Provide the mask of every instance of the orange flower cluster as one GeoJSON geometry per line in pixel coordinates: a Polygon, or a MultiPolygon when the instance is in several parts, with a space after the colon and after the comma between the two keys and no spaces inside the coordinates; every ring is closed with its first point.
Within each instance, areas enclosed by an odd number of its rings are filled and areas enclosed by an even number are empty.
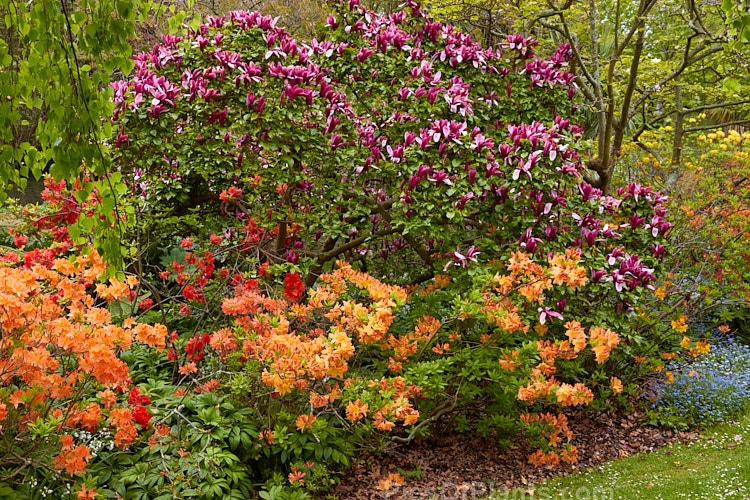
{"type": "MultiPolygon", "coordinates": [[[[385,352],[392,353],[391,364],[396,364],[414,354],[439,331],[441,321],[426,315],[418,322],[413,332],[396,336],[388,333],[393,321],[393,313],[408,300],[406,291],[400,287],[386,285],[366,274],[357,271],[347,264],[339,262],[336,270],[319,278],[319,285],[310,291],[307,303],[289,303],[264,297],[256,288],[238,287],[233,298],[224,301],[223,311],[235,317],[235,328],[223,328],[211,335],[209,344],[224,356],[230,352],[241,349],[245,358],[260,363],[263,368],[260,379],[281,396],[296,390],[310,393],[310,403],[313,408],[321,408],[341,398],[342,392],[338,385],[326,384],[327,393],[320,392],[323,379],[346,377],[350,360],[355,354],[355,344],[376,346],[385,352]],[[365,291],[368,299],[355,301],[345,297],[353,287],[365,291]]],[[[346,418],[352,422],[371,418],[377,430],[390,431],[400,421],[406,426],[415,424],[420,415],[409,400],[419,394],[419,388],[406,385],[402,376],[390,380],[369,381],[345,380],[345,387],[364,384],[370,389],[378,389],[378,394],[364,402],[360,399],[349,401],[345,408],[346,418]]],[[[297,416],[296,425],[301,432],[309,430],[317,418],[312,413],[297,416]]]]}
{"type": "Polygon", "coordinates": [[[553,450],[546,452],[539,450],[528,456],[528,462],[533,465],[538,466],[550,465],[553,466],[558,465],[561,461],[569,464],[575,463],[578,459],[578,455],[576,447],[569,444],[573,437],[573,434],[568,425],[567,417],[562,414],[554,415],[550,413],[542,414],[526,414],[521,416],[521,421],[528,427],[534,425],[540,427],[542,436],[547,442],[547,446],[553,450]],[[557,451],[562,443],[562,437],[565,437],[568,443],[561,451],[557,451]]]}
{"type": "MultiPolygon", "coordinates": [[[[528,254],[520,251],[512,253],[506,266],[510,274],[493,276],[493,291],[486,291],[483,296],[485,312],[489,321],[506,333],[521,332],[527,333],[529,328],[520,317],[520,307],[510,298],[514,292],[521,296],[528,304],[543,305],[545,301],[544,292],[556,286],[566,285],[573,289],[585,285],[587,278],[585,269],[578,264],[582,258],[578,249],[569,249],[563,254],[554,254],[548,260],[548,268],[533,262],[528,254]]],[[[545,325],[539,325],[543,330],[545,325]]]]}
{"type": "MultiPolygon", "coordinates": [[[[129,322],[123,328],[112,324],[108,309],[94,306],[94,298],[85,292],[92,276],[102,273],[105,268],[100,258],[94,254],[90,256],[79,256],[75,265],[70,261],[58,259],[51,270],[38,265],[32,269],[0,268],[0,326],[7,332],[13,332],[13,336],[5,337],[0,344],[0,349],[7,354],[0,361],[0,382],[7,384],[13,377],[20,377],[27,386],[49,390],[51,396],[58,399],[70,396],[77,381],[89,375],[101,384],[111,386],[121,385],[128,377],[128,366],[117,357],[115,350],[129,348],[134,340],[162,349],[165,345],[166,329],[162,324],[154,326],[129,322]],[[71,357],[78,367],[66,376],[58,373],[59,357],[71,357]]],[[[127,284],[111,278],[110,285],[98,285],[97,290],[103,294],[102,298],[113,300],[126,296],[130,289],[127,284]]]]}
{"type": "Polygon", "coordinates": [[[346,282],[352,283],[356,287],[367,292],[372,302],[368,305],[347,301],[335,304],[326,315],[326,318],[339,328],[356,335],[358,341],[362,344],[372,344],[382,341],[393,321],[393,313],[398,306],[406,302],[407,294],[404,288],[386,285],[367,274],[353,270],[350,265],[338,261],[338,269],[333,272],[320,277],[322,285],[312,292],[309,305],[316,308],[321,306],[325,302],[333,302],[339,299],[346,290],[346,282]]]}
{"type": "Polygon", "coordinates": [[[556,254],[549,258],[549,275],[554,285],[566,285],[573,289],[584,286],[588,280],[586,269],[577,264],[581,261],[581,253],[579,249],[574,248],[572,249],[567,249],[564,254],[556,254]]]}
{"type": "MultiPolygon", "coordinates": [[[[129,319],[121,326],[113,324],[110,311],[96,304],[95,296],[86,292],[104,272],[107,266],[94,251],[89,255],[80,255],[73,261],[57,259],[48,266],[37,265],[30,268],[0,267],[0,327],[5,333],[0,342],[0,382],[5,388],[12,384],[17,389],[4,392],[5,400],[0,402],[0,421],[4,421],[11,404],[15,423],[21,430],[30,422],[49,415],[62,420],[57,431],[76,427],[94,433],[105,418],[104,411],[109,411],[109,419],[118,429],[117,444],[124,447],[137,436],[129,410],[115,409],[116,395],[110,388],[125,390],[129,382],[129,367],[118,357],[118,352],[137,342],[162,350],[165,346],[167,329],[162,325],[137,324],[129,319]],[[100,393],[101,403],[76,404],[83,386],[90,383],[105,387],[100,393]]],[[[72,436],[62,434],[62,452],[53,459],[53,465],[71,474],[81,474],[91,456],[86,445],[74,446],[72,436]]],[[[125,282],[112,278],[106,283],[96,283],[95,295],[107,302],[127,298],[137,281],[129,277],[125,282]]],[[[10,433],[16,429],[3,429],[10,433]]]]}
{"type": "MultiPolygon", "coordinates": [[[[581,404],[587,404],[593,401],[593,393],[584,383],[577,383],[573,385],[558,381],[554,376],[556,369],[555,362],[557,358],[569,360],[577,357],[575,339],[573,345],[567,340],[551,342],[550,340],[537,340],[536,345],[541,361],[538,365],[532,368],[529,383],[519,387],[517,398],[521,401],[531,404],[541,398],[545,398],[552,403],[564,406],[569,406],[581,404]]],[[[578,335],[584,335],[584,346],[585,344],[585,335],[577,322],[570,322],[566,325],[571,333],[569,337],[576,339],[578,335]]],[[[507,366],[511,360],[507,355],[505,359],[501,360],[501,364],[507,366]]]]}
{"type": "Polygon", "coordinates": [[[389,360],[389,369],[397,373],[401,371],[403,362],[409,357],[417,353],[420,345],[429,341],[438,331],[442,325],[440,320],[428,315],[424,315],[417,323],[413,332],[398,335],[398,337],[392,334],[388,335],[386,345],[393,350],[393,355],[389,360]]]}
{"type": "Polygon", "coordinates": [[[600,364],[605,362],[609,357],[611,350],[616,348],[619,344],[620,339],[618,334],[602,327],[597,327],[589,330],[589,341],[595,356],[596,361],[600,364]]]}
{"type": "MultiPolygon", "coordinates": [[[[611,350],[616,348],[619,344],[620,338],[618,334],[602,327],[596,327],[589,330],[588,342],[595,357],[596,361],[600,364],[605,362],[609,357],[611,350]]],[[[584,330],[579,322],[575,321],[570,321],[565,324],[566,329],[566,334],[573,346],[574,353],[577,353],[585,349],[587,342],[587,337],[584,330]]]]}
{"type": "Polygon", "coordinates": [[[81,445],[74,447],[73,437],[66,434],[60,437],[62,445],[62,452],[54,458],[53,463],[56,468],[63,469],[71,475],[84,473],[86,465],[92,456],[89,449],[85,445],[81,445]]]}
{"type": "Polygon", "coordinates": [[[135,427],[131,410],[127,408],[113,408],[110,412],[109,419],[110,423],[117,429],[115,436],[115,445],[125,450],[134,440],[137,436],[137,430],[135,427]]]}
{"type": "Polygon", "coordinates": [[[418,420],[420,414],[417,410],[413,408],[409,399],[418,397],[421,393],[421,388],[411,384],[407,386],[403,377],[399,376],[389,380],[383,377],[378,381],[374,380],[370,380],[367,384],[369,388],[379,388],[379,393],[386,401],[378,410],[373,413],[373,419],[375,427],[381,431],[391,431],[395,426],[395,422],[400,421],[406,426],[415,424],[418,420]]]}

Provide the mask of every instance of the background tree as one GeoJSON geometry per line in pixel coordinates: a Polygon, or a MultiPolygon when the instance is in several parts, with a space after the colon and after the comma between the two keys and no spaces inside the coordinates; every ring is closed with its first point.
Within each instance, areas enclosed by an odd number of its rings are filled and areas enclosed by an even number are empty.
{"type": "Polygon", "coordinates": [[[586,100],[586,111],[591,115],[586,133],[596,141],[587,163],[591,173],[589,181],[608,192],[623,143],[632,137],[637,141],[640,132],[668,120],[675,122],[675,153],[671,161],[678,165],[685,116],[707,110],[732,109],[745,104],[742,83],[731,76],[736,61],[730,63],[724,52],[730,37],[726,13],[710,2],[659,0],[629,1],[591,1],[584,3],[540,4],[534,1],[513,3],[469,2],[479,11],[495,10],[495,16],[467,16],[472,10],[455,10],[453,2],[433,1],[429,3],[435,16],[444,16],[481,33],[490,41],[508,29],[521,30],[553,45],[563,41],[570,42],[574,56],[570,70],[578,76],[577,82],[586,100]]]}
{"type": "MultiPolygon", "coordinates": [[[[134,66],[130,41],[134,38],[137,18],[143,19],[149,11],[150,3],[141,1],[113,2],[101,0],[43,0],[32,2],[10,0],[0,5],[0,14],[5,20],[0,36],[0,168],[0,197],[5,198],[8,187],[19,186],[22,190],[31,176],[38,178],[46,168],[55,179],[80,184],[81,201],[96,189],[100,200],[99,209],[94,217],[82,217],[70,230],[76,239],[87,239],[93,229],[97,234],[95,244],[114,264],[119,258],[119,225],[122,214],[118,214],[117,196],[125,190],[119,174],[112,174],[104,140],[110,133],[110,123],[102,118],[110,115],[112,108],[109,82],[112,75],[130,74],[134,66]],[[93,175],[85,178],[84,170],[93,175]]],[[[155,6],[153,13],[158,16],[164,7],[155,6]]]]}

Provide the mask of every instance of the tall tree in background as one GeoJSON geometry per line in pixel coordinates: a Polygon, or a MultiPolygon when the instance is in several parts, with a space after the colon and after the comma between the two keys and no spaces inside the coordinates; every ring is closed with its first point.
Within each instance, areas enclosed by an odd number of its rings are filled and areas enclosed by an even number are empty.
{"type": "Polygon", "coordinates": [[[117,230],[122,213],[118,215],[117,194],[126,188],[117,174],[111,175],[104,139],[112,133],[108,118],[112,109],[109,81],[112,75],[127,74],[133,69],[131,41],[135,34],[136,18],[148,11],[147,3],[139,0],[120,1],[90,0],[38,0],[31,2],[7,0],[0,4],[0,15],[4,20],[0,29],[0,166],[0,198],[7,197],[5,190],[14,185],[24,188],[31,175],[38,178],[46,168],[57,179],[79,184],[84,197],[96,188],[101,201],[97,216],[82,218],[80,224],[70,228],[72,236],[89,235],[94,228],[98,236],[96,246],[107,256],[116,261],[119,254],[117,230]],[[87,182],[81,177],[84,163],[95,174],[96,182],[87,182]]]}
{"type": "MultiPolygon", "coordinates": [[[[736,14],[710,2],[671,0],[589,0],[585,2],[521,0],[517,2],[503,2],[496,0],[429,0],[428,5],[436,18],[454,22],[481,35],[489,44],[513,32],[535,35],[542,43],[549,41],[555,46],[562,41],[570,43],[573,54],[572,71],[578,75],[578,83],[591,116],[588,133],[596,142],[589,160],[590,183],[607,191],[610,187],[618,156],[625,141],[632,137],[637,141],[640,131],[669,119],[678,126],[688,114],[709,110],[735,110],[748,103],[742,98],[745,88],[732,74],[737,65],[726,59],[725,49],[730,41],[729,23],[736,14]]],[[[675,149],[680,151],[683,126],[676,135],[675,149]]],[[[679,153],[671,159],[679,164],[679,153]]]]}

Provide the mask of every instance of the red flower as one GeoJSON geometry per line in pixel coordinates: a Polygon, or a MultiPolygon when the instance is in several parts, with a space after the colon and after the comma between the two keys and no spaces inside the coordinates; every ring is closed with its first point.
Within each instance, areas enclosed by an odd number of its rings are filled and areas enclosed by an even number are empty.
{"type": "Polygon", "coordinates": [[[284,280],[285,289],[284,293],[288,300],[296,302],[303,296],[305,290],[305,286],[300,277],[297,273],[287,273],[284,280]]]}
{"type": "Polygon", "coordinates": [[[14,236],[14,243],[17,248],[23,248],[29,240],[28,236],[17,234],[15,235],[14,236]]]}
{"type": "Polygon", "coordinates": [[[190,238],[186,238],[182,239],[180,244],[181,246],[182,247],[188,249],[192,248],[193,244],[193,243],[190,238]]]}
{"type": "Polygon", "coordinates": [[[228,190],[224,190],[221,192],[219,197],[222,202],[224,202],[242,197],[243,193],[242,190],[232,185],[228,190]]]}
{"type": "Polygon", "coordinates": [[[259,270],[258,272],[258,276],[261,277],[265,275],[272,276],[272,273],[268,271],[269,264],[270,263],[266,262],[261,265],[259,270]]]}
{"type": "Polygon", "coordinates": [[[201,361],[204,357],[204,348],[210,341],[210,334],[205,334],[201,335],[200,334],[189,339],[185,347],[185,351],[189,359],[196,362],[201,361]]]}
{"type": "Polygon", "coordinates": [[[139,424],[144,428],[149,426],[149,422],[152,417],[148,412],[143,406],[136,406],[132,412],[132,416],[134,421],[139,424]]]}
{"type": "Polygon", "coordinates": [[[141,395],[138,387],[133,387],[130,392],[128,402],[132,405],[149,405],[151,401],[149,396],[141,395]]]}
{"type": "Polygon", "coordinates": [[[154,305],[154,301],[150,298],[145,298],[140,301],[139,305],[139,309],[142,310],[148,309],[152,307],[154,305]]]}

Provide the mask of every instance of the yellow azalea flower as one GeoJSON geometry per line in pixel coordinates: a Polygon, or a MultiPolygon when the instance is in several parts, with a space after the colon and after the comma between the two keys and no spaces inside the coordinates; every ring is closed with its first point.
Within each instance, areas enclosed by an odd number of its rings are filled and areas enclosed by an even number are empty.
{"type": "Polygon", "coordinates": [[[679,333],[683,333],[687,331],[687,324],[685,323],[681,320],[677,321],[673,320],[671,324],[672,329],[679,333]]]}
{"type": "Polygon", "coordinates": [[[674,383],[674,376],[672,372],[666,372],[666,380],[668,384],[670,384],[674,383]]]}
{"type": "Polygon", "coordinates": [[[656,297],[660,300],[664,300],[666,296],[666,289],[662,287],[660,287],[656,289],[654,293],[656,297]]]}
{"type": "Polygon", "coordinates": [[[684,336],[680,344],[680,346],[684,349],[686,349],[690,348],[690,338],[686,336],[684,336]]]}
{"type": "Polygon", "coordinates": [[[623,387],[622,383],[619,378],[615,377],[611,377],[611,379],[610,386],[614,394],[619,394],[623,391],[623,387]]]}

